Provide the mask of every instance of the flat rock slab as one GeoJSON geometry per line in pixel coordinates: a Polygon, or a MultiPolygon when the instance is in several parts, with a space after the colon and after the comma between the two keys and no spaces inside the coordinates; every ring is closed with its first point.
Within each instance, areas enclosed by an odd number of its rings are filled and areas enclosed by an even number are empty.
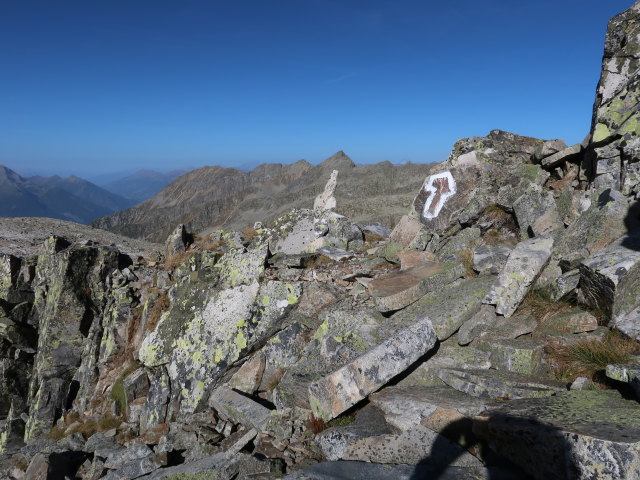
{"type": "Polygon", "coordinates": [[[330,420],[362,400],[368,395],[381,387],[394,377],[401,373],[432,348],[436,341],[436,335],[431,322],[427,317],[406,328],[401,330],[380,344],[361,355],[334,372],[309,386],[309,400],[314,415],[325,420],[330,420]]]}
{"type": "Polygon", "coordinates": [[[391,386],[369,396],[370,404],[381,410],[387,423],[401,430],[408,430],[421,424],[437,432],[441,431],[449,422],[466,417],[473,417],[487,408],[486,401],[479,398],[470,396],[448,386],[391,386]],[[447,423],[443,425],[438,425],[443,418],[447,418],[447,423]]]}
{"type": "Polygon", "coordinates": [[[466,271],[461,264],[430,262],[401,271],[397,271],[377,278],[369,282],[367,286],[379,311],[384,312],[398,310],[413,303],[423,296],[436,288],[440,288],[463,276],[466,271]]]}
{"type": "Polygon", "coordinates": [[[447,285],[442,285],[437,289],[427,294],[408,307],[394,314],[381,328],[391,331],[399,326],[409,325],[422,316],[426,316],[430,318],[439,340],[444,340],[452,335],[468,320],[481,309],[483,299],[494,283],[495,277],[491,276],[484,276],[468,279],[461,279],[447,285]]]}
{"type": "Polygon", "coordinates": [[[483,245],[474,249],[473,254],[473,268],[476,272],[483,273],[499,274],[506,263],[509,255],[514,247],[506,245],[483,245]]]}
{"type": "Polygon", "coordinates": [[[608,247],[596,253],[582,262],[580,266],[582,296],[587,304],[592,307],[601,309],[610,315],[612,319],[612,325],[633,338],[640,339],[640,301],[637,294],[640,283],[640,238],[624,237],[608,247]]]}
{"type": "Polygon", "coordinates": [[[422,362],[397,384],[404,386],[443,386],[444,384],[438,376],[439,369],[444,368],[473,369],[489,369],[491,366],[490,353],[479,350],[471,346],[464,347],[453,344],[441,344],[437,352],[426,360],[422,362]]]}
{"type": "Polygon", "coordinates": [[[481,341],[476,344],[477,348],[490,353],[491,364],[493,368],[515,372],[527,375],[532,375],[538,373],[543,373],[542,361],[545,343],[541,341],[528,338],[517,338],[515,339],[500,339],[481,341]]]}
{"type": "Polygon", "coordinates": [[[282,480],[416,480],[430,479],[445,480],[523,480],[522,472],[494,467],[487,468],[481,467],[440,467],[421,463],[420,465],[386,465],[374,463],[351,461],[333,461],[320,463],[286,476],[282,480]]]}
{"type": "Polygon", "coordinates": [[[545,320],[542,324],[543,327],[552,329],[567,333],[577,333],[590,332],[596,330],[598,326],[597,318],[590,313],[582,310],[572,310],[572,311],[555,315],[545,320]]]}
{"type": "Polygon", "coordinates": [[[214,409],[222,419],[231,421],[242,424],[248,428],[254,428],[260,431],[264,430],[271,418],[271,410],[230,388],[226,386],[222,386],[213,391],[208,402],[210,407],[214,409]]]}
{"type": "Polygon", "coordinates": [[[567,161],[577,160],[578,157],[581,153],[584,147],[580,144],[576,144],[572,146],[564,149],[541,160],[542,166],[546,169],[552,169],[558,166],[567,161]]]}
{"type": "Polygon", "coordinates": [[[588,391],[572,391],[545,398],[513,400],[476,418],[473,432],[489,441],[496,450],[524,469],[536,479],[640,479],[640,405],[633,401],[623,399],[618,392],[610,390],[592,390],[588,391]]]}
{"type": "Polygon", "coordinates": [[[353,252],[338,248],[330,246],[325,246],[316,250],[316,253],[327,257],[332,260],[337,261],[341,261],[352,257],[356,254],[353,252]]]}
{"type": "Polygon", "coordinates": [[[485,399],[505,399],[546,397],[566,390],[566,386],[562,383],[548,379],[542,379],[502,370],[473,370],[451,369],[440,369],[438,374],[444,383],[466,394],[485,399]]]}
{"type": "Polygon", "coordinates": [[[514,249],[509,256],[506,264],[483,303],[495,305],[497,313],[508,317],[512,316],[530,289],[537,277],[547,264],[551,256],[554,240],[549,237],[537,237],[520,242],[514,249]]]}

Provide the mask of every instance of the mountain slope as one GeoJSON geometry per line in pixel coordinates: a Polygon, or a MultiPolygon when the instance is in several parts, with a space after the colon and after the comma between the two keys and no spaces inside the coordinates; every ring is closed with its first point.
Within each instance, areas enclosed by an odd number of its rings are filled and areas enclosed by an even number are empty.
{"type": "Polygon", "coordinates": [[[139,203],[153,196],[185,172],[184,170],[176,170],[164,173],[148,170],[141,170],[129,175],[101,186],[106,190],[139,203]]]}
{"type": "Polygon", "coordinates": [[[33,177],[25,178],[4,166],[0,166],[0,216],[7,217],[28,217],[32,216],[56,218],[81,223],[87,223],[101,216],[119,211],[132,205],[133,201],[121,197],[105,190],[83,179],[72,176],[64,179],[57,176],[49,177],[33,177]]]}
{"type": "Polygon", "coordinates": [[[406,211],[412,199],[412,192],[420,186],[429,167],[423,164],[394,165],[389,162],[357,167],[341,150],[315,167],[303,160],[290,165],[272,164],[260,165],[250,172],[243,172],[232,168],[204,167],[185,174],[148,200],[132,208],[97,220],[94,226],[125,235],[155,241],[163,241],[178,223],[186,223],[193,231],[200,232],[213,228],[240,229],[252,225],[256,221],[269,221],[292,208],[310,208],[316,195],[322,191],[333,169],[339,170],[338,185],[335,193],[338,203],[337,211],[362,222],[380,220],[392,225],[406,211]]]}

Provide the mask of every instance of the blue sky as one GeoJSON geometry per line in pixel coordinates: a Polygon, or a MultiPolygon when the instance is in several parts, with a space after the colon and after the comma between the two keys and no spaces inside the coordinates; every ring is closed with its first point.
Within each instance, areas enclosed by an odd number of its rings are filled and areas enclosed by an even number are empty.
{"type": "Polygon", "coordinates": [[[486,134],[494,127],[540,138],[562,137],[569,143],[579,142],[588,132],[608,18],[632,6],[633,0],[573,0],[521,2],[510,0],[461,0],[454,2],[387,0],[49,0],[0,0],[0,163],[17,169],[90,175],[108,171],[150,168],[161,170],[202,165],[236,165],[265,162],[289,163],[304,158],[315,164],[341,148],[359,164],[389,160],[395,163],[442,161],[458,138],[486,134]]]}

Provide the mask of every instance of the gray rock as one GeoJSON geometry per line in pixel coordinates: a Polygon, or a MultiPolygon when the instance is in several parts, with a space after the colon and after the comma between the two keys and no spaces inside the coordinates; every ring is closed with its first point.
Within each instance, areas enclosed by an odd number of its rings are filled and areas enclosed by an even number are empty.
{"type": "Polygon", "coordinates": [[[153,453],[151,449],[146,445],[136,445],[129,448],[124,448],[116,450],[108,455],[105,460],[105,467],[109,469],[117,469],[135,460],[138,460],[147,457],[153,453]]]}
{"type": "Polygon", "coordinates": [[[537,237],[519,243],[511,253],[503,270],[498,277],[492,289],[484,299],[484,303],[496,305],[496,312],[507,317],[512,316],[515,311],[525,297],[536,278],[546,265],[552,253],[553,239],[546,237],[537,237]]]}
{"type": "Polygon", "coordinates": [[[325,186],[324,191],[315,198],[313,206],[314,210],[331,210],[335,209],[336,205],[336,200],[334,196],[334,193],[337,183],[338,170],[333,170],[330,177],[325,186]]]}
{"type": "Polygon", "coordinates": [[[541,160],[542,166],[546,169],[551,170],[560,165],[566,162],[570,162],[577,163],[580,159],[581,154],[583,150],[583,146],[580,144],[576,144],[572,146],[564,149],[541,160]]]}
{"type": "Polygon", "coordinates": [[[327,420],[335,417],[363,399],[370,393],[378,389],[394,377],[401,373],[432,348],[437,339],[430,320],[426,318],[417,321],[414,325],[400,331],[390,338],[326,377],[310,385],[309,390],[310,405],[315,416],[327,420]]]}
{"type": "Polygon", "coordinates": [[[575,290],[578,286],[580,279],[580,273],[579,269],[573,269],[563,274],[555,280],[551,282],[548,286],[551,296],[554,301],[558,301],[575,290]]]}
{"type": "Polygon", "coordinates": [[[527,375],[544,374],[544,367],[542,362],[545,344],[543,342],[527,338],[518,338],[514,339],[501,339],[481,341],[474,344],[479,349],[491,353],[491,363],[493,368],[515,372],[527,375]]]}
{"type": "Polygon", "coordinates": [[[363,232],[372,234],[377,235],[383,238],[387,238],[391,235],[391,230],[386,226],[377,222],[376,224],[370,224],[366,225],[362,228],[363,232]]]}
{"type": "Polygon", "coordinates": [[[495,277],[488,276],[457,280],[444,288],[439,288],[424,296],[408,307],[396,313],[381,327],[381,331],[391,331],[396,328],[409,325],[416,319],[426,315],[431,320],[439,340],[445,340],[455,333],[464,323],[480,310],[483,299],[493,284],[495,277]]]}
{"type": "Polygon", "coordinates": [[[543,144],[536,147],[532,156],[533,163],[539,163],[543,159],[548,157],[567,148],[566,144],[563,140],[559,139],[554,139],[543,142],[543,144]]]}
{"type": "Polygon", "coordinates": [[[465,271],[463,265],[448,263],[430,263],[416,266],[403,271],[393,272],[374,279],[366,285],[380,312],[386,312],[401,309],[411,304],[429,292],[448,284],[464,275],[465,271]]]}
{"type": "Polygon", "coordinates": [[[566,390],[566,386],[559,382],[531,377],[507,371],[497,370],[465,370],[449,368],[439,370],[439,376],[446,384],[466,394],[486,399],[509,398],[530,398],[550,396],[566,390]]]}
{"type": "Polygon", "coordinates": [[[371,395],[369,399],[372,405],[376,407],[384,413],[384,420],[390,425],[402,431],[409,430],[419,424],[439,433],[452,422],[467,417],[472,417],[486,409],[486,402],[479,398],[470,396],[447,386],[391,386],[371,395]]]}
{"type": "Polygon", "coordinates": [[[570,390],[589,390],[594,389],[596,384],[590,379],[586,377],[578,377],[571,383],[570,390]]]}
{"type": "Polygon", "coordinates": [[[444,384],[438,375],[438,371],[442,368],[485,369],[491,368],[490,353],[479,350],[473,347],[463,347],[450,343],[440,344],[437,352],[421,363],[404,378],[399,383],[399,385],[405,386],[442,386],[444,384]]]}
{"type": "Polygon", "coordinates": [[[482,305],[478,311],[470,318],[462,324],[457,334],[457,340],[460,345],[467,345],[477,338],[491,329],[495,325],[497,317],[496,318],[495,307],[488,305],[482,305]]]}
{"type": "Polygon", "coordinates": [[[315,441],[322,451],[325,456],[328,460],[338,460],[342,458],[347,448],[361,438],[374,437],[392,433],[396,430],[392,428],[385,422],[385,415],[381,410],[372,406],[366,406],[358,413],[354,422],[344,427],[339,427],[329,428],[323,431],[316,436],[315,441]]]}
{"type": "Polygon", "coordinates": [[[475,433],[490,442],[496,451],[524,469],[533,478],[542,480],[575,478],[622,479],[632,480],[640,476],[639,448],[640,436],[640,408],[636,402],[622,399],[618,392],[610,390],[593,390],[568,392],[544,398],[513,400],[477,417],[474,426],[475,433]]]}
{"type": "Polygon", "coordinates": [[[530,333],[538,326],[538,320],[532,315],[523,314],[525,315],[518,315],[511,318],[507,318],[499,317],[491,329],[487,331],[485,340],[492,339],[514,339],[530,333]]]}
{"type": "Polygon", "coordinates": [[[521,196],[514,201],[513,206],[514,211],[520,230],[520,236],[523,238],[545,235],[564,227],[562,220],[559,214],[553,194],[548,191],[543,191],[542,187],[532,184],[528,190],[521,196]]]}
{"type": "Polygon", "coordinates": [[[329,246],[325,246],[318,249],[316,251],[317,254],[323,255],[335,261],[341,261],[352,257],[355,255],[354,252],[350,252],[342,249],[329,246]]]}
{"type": "Polygon", "coordinates": [[[181,253],[186,251],[189,242],[190,236],[187,232],[185,227],[183,224],[179,224],[175,229],[168,237],[165,243],[165,252],[168,257],[174,255],[181,253]]]}
{"type": "Polygon", "coordinates": [[[477,272],[481,274],[487,273],[497,275],[504,267],[507,261],[509,255],[513,249],[513,247],[506,245],[483,245],[474,249],[473,254],[473,269],[477,272]]]}
{"type": "Polygon", "coordinates": [[[640,284],[640,240],[626,237],[593,255],[582,262],[580,266],[581,282],[581,297],[590,307],[601,309],[612,317],[612,325],[631,337],[640,338],[640,303],[637,297],[637,289],[640,284]]]}
{"type": "Polygon", "coordinates": [[[259,431],[264,430],[271,418],[271,410],[226,386],[222,386],[213,391],[209,399],[209,406],[216,410],[220,418],[242,424],[248,428],[254,428],[259,431]]]}
{"type": "Polygon", "coordinates": [[[640,400],[640,364],[613,364],[611,365],[607,365],[606,370],[606,376],[609,378],[630,384],[636,394],[637,399],[640,400]]]}

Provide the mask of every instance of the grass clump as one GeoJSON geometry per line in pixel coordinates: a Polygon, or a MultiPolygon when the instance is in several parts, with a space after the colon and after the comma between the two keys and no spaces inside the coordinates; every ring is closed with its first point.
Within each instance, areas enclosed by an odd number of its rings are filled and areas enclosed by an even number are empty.
{"type": "Polygon", "coordinates": [[[566,301],[555,301],[545,289],[538,289],[530,291],[527,295],[518,310],[518,314],[528,314],[534,316],[539,322],[543,322],[552,316],[559,314],[568,312],[573,309],[573,305],[566,301]]]}
{"type": "Polygon", "coordinates": [[[552,344],[546,347],[548,355],[555,367],[555,374],[557,378],[563,381],[571,382],[579,377],[587,377],[600,384],[607,384],[605,373],[606,366],[610,364],[622,364],[631,362],[633,355],[640,351],[640,342],[627,338],[612,330],[603,340],[587,340],[567,345],[552,344]]]}
{"type": "Polygon", "coordinates": [[[164,271],[172,271],[176,268],[181,265],[190,257],[195,253],[193,250],[186,250],[188,251],[181,252],[170,256],[165,259],[164,264],[164,271]]]}
{"type": "Polygon", "coordinates": [[[71,412],[64,420],[64,425],[59,427],[57,426],[52,428],[48,435],[48,437],[54,440],[59,440],[76,433],[80,433],[86,438],[98,432],[102,432],[117,428],[123,423],[123,418],[121,417],[108,414],[100,418],[83,419],[75,412],[71,412]],[[77,424],[71,428],[68,428],[75,423],[77,424]]]}
{"type": "Polygon", "coordinates": [[[167,292],[160,292],[154,302],[148,313],[145,326],[145,329],[150,332],[154,331],[158,324],[163,313],[167,311],[170,307],[170,301],[167,292]]]}

